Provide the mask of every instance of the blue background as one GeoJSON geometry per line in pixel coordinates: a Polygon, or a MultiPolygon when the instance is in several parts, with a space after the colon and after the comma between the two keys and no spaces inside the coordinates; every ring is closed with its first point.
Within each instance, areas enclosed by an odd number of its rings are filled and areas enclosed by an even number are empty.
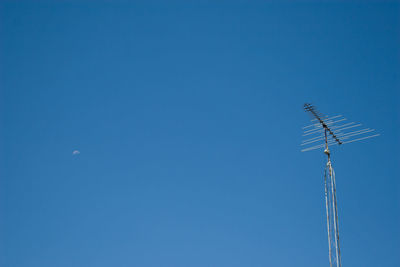
{"type": "Polygon", "coordinates": [[[304,102],[314,103],[326,115],[344,114],[349,120],[377,129],[381,137],[332,149],[333,162],[336,172],[343,267],[400,266],[400,196],[399,169],[400,2],[378,1],[253,2],[241,1],[158,2],[74,1],[1,1],[1,54],[0,265],[5,267],[136,266],[142,267],[251,266],[328,266],[328,249],[322,176],[325,159],[322,151],[300,153],[301,127],[309,123],[309,116],[301,109],[304,102]],[[81,154],[71,155],[76,148],[81,154]]]}

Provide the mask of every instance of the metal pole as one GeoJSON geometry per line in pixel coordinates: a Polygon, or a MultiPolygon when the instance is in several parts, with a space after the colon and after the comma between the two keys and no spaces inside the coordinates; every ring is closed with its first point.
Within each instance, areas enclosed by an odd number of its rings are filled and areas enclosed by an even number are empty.
{"type": "MultiPolygon", "coordinates": [[[[332,267],[332,257],[331,238],[330,220],[329,209],[329,198],[328,194],[329,194],[327,177],[327,173],[328,163],[327,165],[325,168],[324,176],[325,194],[326,209],[327,223],[328,238],[329,252],[329,259],[330,267],[332,267]]],[[[328,156],[328,161],[329,163],[329,152],[327,138],[327,133],[325,129],[325,148],[326,146],[325,152],[328,156]]]]}
{"type": "Polygon", "coordinates": [[[335,175],[332,166],[330,157],[330,153],[328,145],[327,132],[325,128],[325,149],[324,153],[326,154],[328,159],[327,164],[325,168],[325,195],[326,205],[328,234],[329,250],[329,255],[330,267],[333,267],[333,262],[336,262],[336,267],[341,267],[341,261],[340,250],[339,237],[338,214],[337,207],[336,188],[335,175]],[[332,251],[332,244],[335,248],[334,250],[335,254],[333,258],[332,251]],[[332,238],[332,233],[334,236],[334,244],[332,238]],[[333,223],[333,234],[331,227],[333,223]],[[330,211],[330,207],[333,209],[330,211]],[[329,186],[331,187],[329,191],[329,186]]]}
{"type": "Polygon", "coordinates": [[[336,222],[337,216],[336,218],[337,212],[336,204],[335,197],[336,199],[335,194],[334,183],[332,175],[332,168],[330,160],[328,163],[329,167],[329,173],[331,181],[332,201],[332,210],[334,218],[333,219],[334,232],[335,240],[335,252],[337,267],[340,267],[339,262],[338,243],[338,235],[337,220],[336,222]]]}
{"type": "Polygon", "coordinates": [[[337,204],[336,189],[335,174],[332,167],[331,168],[331,173],[332,185],[333,185],[332,189],[334,193],[333,196],[334,207],[335,207],[334,211],[335,215],[336,233],[335,240],[336,238],[336,248],[337,266],[340,267],[341,267],[341,254],[340,250],[339,233],[339,226],[338,217],[337,204]]]}
{"type": "Polygon", "coordinates": [[[328,188],[327,177],[326,172],[327,174],[327,166],[325,169],[325,177],[324,181],[325,185],[325,197],[326,207],[327,225],[328,238],[329,252],[329,259],[330,267],[332,267],[332,257],[331,238],[330,221],[329,208],[328,195],[329,193],[328,188]]]}

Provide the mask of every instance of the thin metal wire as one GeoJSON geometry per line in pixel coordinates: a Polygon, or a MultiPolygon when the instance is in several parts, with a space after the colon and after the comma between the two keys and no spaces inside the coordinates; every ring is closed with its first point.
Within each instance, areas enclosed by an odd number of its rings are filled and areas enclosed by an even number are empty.
{"type": "Polygon", "coordinates": [[[355,123],[350,123],[346,125],[350,125],[352,126],[343,127],[347,124],[343,125],[342,125],[338,127],[333,126],[332,129],[338,132],[342,132],[340,131],[346,130],[348,129],[358,127],[363,125],[361,124],[359,124],[351,125],[355,123]]]}
{"type": "Polygon", "coordinates": [[[302,143],[308,142],[313,140],[323,138],[323,134],[321,134],[315,137],[310,138],[302,141],[302,143]]]}
{"type": "Polygon", "coordinates": [[[371,138],[375,137],[380,136],[380,134],[377,134],[369,136],[356,139],[354,139],[350,141],[343,142],[343,144],[346,144],[362,140],[371,138]]]}

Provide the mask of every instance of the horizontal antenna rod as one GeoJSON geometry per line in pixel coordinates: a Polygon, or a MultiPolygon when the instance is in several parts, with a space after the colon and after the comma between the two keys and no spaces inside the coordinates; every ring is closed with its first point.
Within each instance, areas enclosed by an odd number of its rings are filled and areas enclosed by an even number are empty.
{"type": "MultiPolygon", "coordinates": [[[[326,125],[329,126],[327,125],[332,125],[338,122],[341,122],[346,120],[348,119],[344,118],[336,121],[329,121],[325,122],[326,125]]],[[[316,125],[314,129],[304,131],[304,133],[306,133],[314,131],[319,129],[323,129],[323,126],[321,124],[317,124],[319,125],[316,125]]]]}
{"type": "MultiPolygon", "coordinates": [[[[343,140],[353,136],[360,135],[374,131],[374,129],[365,128],[365,129],[358,130],[350,132],[345,133],[341,133],[337,134],[338,138],[340,138],[343,140]]],[[[304,140],[301,144],[301,146],[308,145],[312,143],[318,142],[324,140],[324,136],[319,136],[306,140],[304,140]]],[[[327,140],[329,141],[333,141],[335,140],[329,139],[327,140]]]]}
{"type": "MultiPolygon", "coordinates": [[[[347,144],[350,143],[367,139],[375,137],[380,136],[380,134],[375,134],[373,135],[372,135],[355,139],[349,141],[345,141],[341,143],[343,144],[347,144]]],[[[323,148],[325,146],[324,142],[323,144],[321,144],[306,148],[302,149],[301,152],[304,152],[314,150],[319,148],[323,148]]],[[[332,146],[334,145],[338,145],[338,143],[333,141],[329,141],[328,144],[328,145],[332,146]]]]}
{"type": "MultiPolygon", "coordinates": [[[[318,123],[314,124],[313,124],[306,126],[302,127],[302,129],[311,128],[309,127],[317,126],[320,124],[318,123]]],[[[338,116],[328,117],[327,116],[327,120],[330,120],[338,118],[342,116],[343,115],[336,115],[338,116]]],[[[316,121],[316,119],[312,119],[311,121],[316,121]]]]}

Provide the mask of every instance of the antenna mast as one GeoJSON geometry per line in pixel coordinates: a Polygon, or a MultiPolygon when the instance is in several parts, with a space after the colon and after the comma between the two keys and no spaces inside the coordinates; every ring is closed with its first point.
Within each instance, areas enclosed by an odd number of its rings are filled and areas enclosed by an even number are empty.
{"type": "Polygon", "coordinates": [[[305,111],[311,115],[313,124],[305,127],[303,127],[304,131],[303,136],[313,136],[302,142],[301,146],[306,146],[301,151],[303,152],[317,149],[324,148],[324,152],[327,156],[327,163],[324,170],[325,202],[326,208],[329,256],[330,267],[342,267],[339,237],[339,228],[336,189],[335,173],[332,166],[330,154],[329,145],[341,145],[374,137],[380,134],[367,135],[375,130],[367,128],[359,130],[361,125],[352,122],[348,123],[344,122],[348,120],[341,115],[330,117],[323,116],[313,105],[305,103],[304,106],[305,111]],[[357,138],[353,138],[355,135],[357,138]],[[348,131],[345,130],[352,129],[348,131]]]}

